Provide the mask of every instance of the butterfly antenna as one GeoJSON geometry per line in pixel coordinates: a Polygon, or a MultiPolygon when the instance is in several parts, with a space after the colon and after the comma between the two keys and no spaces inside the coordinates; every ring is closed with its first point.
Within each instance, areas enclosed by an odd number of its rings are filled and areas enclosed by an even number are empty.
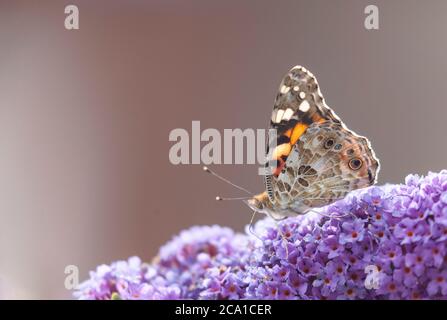
{"type": "Polygon", "coordinates": [[[250,197],[240,197],[228,198],[224,197],[216,196],[216,201],[222,201],[226,200],[224,201],[233,200],[247,200],[252,198],[250,197]]]}
{"type": "MultiPolygon", "coordinates": [[[[206,172],[211,174],[220,180],[228,184],[229,184],[238,189],[245,192],[250,195],[253,196],[254,194],[245,188],[242,187],[233,183],[227,179],[219,175],[210,169],[206,166],[204,166],[203,169],[206,172]]],[[[216,200],[220,201],[221,200],[229,200],[232,198],[226,198],[216,197],[216,200]]],[[[242,199],[238,199],[234,198],[237,200],[244,200],[242,199]]]]}

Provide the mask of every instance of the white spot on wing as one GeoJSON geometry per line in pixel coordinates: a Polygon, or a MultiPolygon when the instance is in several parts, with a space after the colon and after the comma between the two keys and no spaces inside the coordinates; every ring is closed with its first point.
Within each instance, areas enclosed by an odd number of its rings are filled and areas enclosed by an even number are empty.
{"type": "Polygon", "coordinates": [[[275,123],[276,120],[277,110],[273,110],[272,114],[271,121],[275,123]]]}
{"type": "Polygon", "coordinates": [[[287,94],[285,93],[289,92],[290,89],[291,88],[285,85],[283,85],[280,90],[280,92],[283,94],[287,94]]]}
{"type": "Polygon", "coordinates": [[[304,99],[306,95],[305,92],[304,93],[303,91],[299,93],[299,97],[302,99],[304,99]]]}
{"type": "Polygon", "coordinates": [[[299,91],[299,86],[294,86],[293,89],[296,93],[297,92],[299,91]]]}
{"type": "Polygon", "coordinates": [[[279,123],[282,119],[284,112],[285,111],[281,109],[277,111],[276,118],[274,122],[277,123],[279,123]]]}
{"type": "Polygon", "coordinates": [[[307,100],[303,100],[299,106],[299,110],[303,112],[307,112],[310,108],[310,106],[307,100]]]}
{"type": "Polygon", "coordinates": [[[290,120],[290,119],[293,115],[294,111],[290,108],[288,108],[285,112],[282,119],[287,121],[290,120]]]}

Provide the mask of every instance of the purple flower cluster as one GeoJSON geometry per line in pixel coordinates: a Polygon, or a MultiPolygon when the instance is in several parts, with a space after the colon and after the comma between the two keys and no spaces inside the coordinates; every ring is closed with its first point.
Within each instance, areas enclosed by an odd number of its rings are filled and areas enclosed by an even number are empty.
{"type": "Polygon", "coordinates": [[[142,263],[138,257],[133,257],[126,261],[119,261],[109,265],[100,265],[95,272],[90,272],[90,279],[79,285],[75,295],[78,299],[194,299],[200,298],[209,299],[228,299],[238,297],[231,279],[240,278],[243,272],[245,263],[250,252],[250,242],[248,238],[240,234],[236,234],[230,229],[217,226],[196,226],[182,232],[161,248],[158,255],[151,264],[142,263]]]}
{"type": "Polygon", "coordinates": [[[76,294],[77,298],[92,299],[108,299],[113,297],[126,299],[311,299],[447,299],[447,170],[439,173],[429,173],[425,178],[410,174],[403,185],[376,186],[352,192],[346,198],[328,206],[298,217],[286,219],[277,225],[270,219],[261,220],[255,225],[254,232],[257,237],[248,232],[244,235],[236,234],[229,229],[216,226],[210,227],[194,227],[185,231],[161,248],[158,257],[150,264],[142,264],[138,258],[132,258],[125,262],[117,262],[109,266],[100,266],[80,287],[76,294]]]}

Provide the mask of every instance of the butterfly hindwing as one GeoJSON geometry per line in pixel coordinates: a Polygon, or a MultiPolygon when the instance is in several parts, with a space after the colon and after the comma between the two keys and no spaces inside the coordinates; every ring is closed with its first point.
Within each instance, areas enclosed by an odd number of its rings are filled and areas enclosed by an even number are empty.
{"type": "Polygon", "coordinates": [[[379,163],[374,154],[367,139],[355,134],[338,123],[327,121],[326,123],[312,123],[293,148],[279,176],[272,180],[273,202],[278,208],[287,209],[299,213],[305,213],[311,208],[323,206],[343,198],[350,191],[372,185],[375,181],[379,167],[379,163]]]}

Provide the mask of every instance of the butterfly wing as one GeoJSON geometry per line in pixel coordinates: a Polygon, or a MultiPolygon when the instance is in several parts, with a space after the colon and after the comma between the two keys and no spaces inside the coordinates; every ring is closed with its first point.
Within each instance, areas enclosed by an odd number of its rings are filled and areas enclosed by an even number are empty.
{"type": "Polygon", "coordinates": [[[320,123],[330,120],[336,123],[342,122],[325,103],[316,79],[309,71],[299,65],[290,70],[281,82],[278,93],[276,97],[270,123],[270,128],[269,139],[268,151],[269,151],[266,167],[269,167],[273,176],[277,177],[282,169],[289,154],[295,144],[310,125],[317,122],[320,123]]]}
{"type": "Polygon", "coordinates": [[[279,176],[272,180],[273,200],[273,205],[281,209],[301,214],[307,212],[310,208],[321,207],[343,198],[352,190],[366,187],[375,183],[379,167],[379,163],[372,150],[369,141],[364,137],[359,136],[344,128],[341,124],[328,121],[321,124],[315,123],[310,126],[294,146],[279,176]]]}
{"type": "Polygon", "coordinates": [[[265,176],[265,183],[268,197],[273,205],[279,210],[286,209],[302,213],[309,208],[324,205],[342,197],[351,190],[374,183],[379,165],[367,139],[359,136],[347,129],[338,116],[326,105],[315,76],[303,67],[297,66],[289,71],[282,81],[275,102],[270,124],[270,131],[266,166],[268,170],[265,176]],[[342,142],[342,149],[329,151],[316,149],[314,138],[322,135],[317,132],[339,136],[345,136],[348,140],[342,142]],[[354,174],[348,170],[346,160],[355,159],[362,160],[362,167],[354,174]],[[340,152],[345,149],[354,150],[354,154],[347,157],[340,152]],[[307,205],[296,203],[298,197],[306,200],[307,205]],[[334,193],[337,188],[344,191],[332,194],[326,193],[330,187],[334,193]],[[308,175],[306,180],[301,174],[308,175]],[[367,167],[370,166],[369,177],[367,167]],[[313,157],[305,156],[312,153],[313,157]]]}

